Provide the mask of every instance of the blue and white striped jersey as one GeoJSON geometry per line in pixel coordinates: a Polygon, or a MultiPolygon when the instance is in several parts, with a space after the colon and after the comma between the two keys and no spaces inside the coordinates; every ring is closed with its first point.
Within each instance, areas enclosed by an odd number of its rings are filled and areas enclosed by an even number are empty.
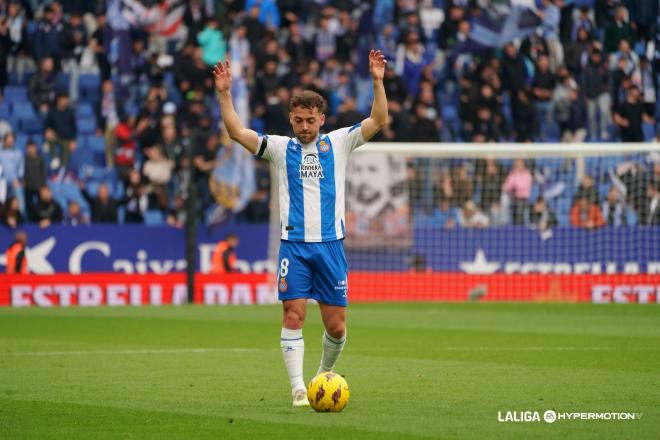
{"type": "Polygon", "coordinates": [[[345,234],[344,222],[345,216],[345,177],[348,159],[351,152],[365,143],[361,134],[360,123],[350,127],[343,128],[318,136],[316,141],[302,145],[298,139],[281,136],[267,135],[260,137],[256,155],[272,162],[278,171],[279,177],[279,201],[281,232],[281,239],[293,241],[314,242],[325,242],[344,238],[345,234]]]}

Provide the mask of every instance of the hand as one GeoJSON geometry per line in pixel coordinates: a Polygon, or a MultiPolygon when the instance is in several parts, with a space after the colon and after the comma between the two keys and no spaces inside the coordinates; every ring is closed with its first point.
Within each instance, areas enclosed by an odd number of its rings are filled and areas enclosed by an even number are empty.
{"type": "Polygon", "coordinates": [[[217,64],[213,70],[214,80],[216,89],[221,93],[229,92],[231,89],[231,84],[232,80],[231,73],[231,69],[229,60],[226,60],[224,64],[219,60],[217,64]]]}
{"type": "Polygon", "coordinates": [[[387,61],[384,56],[380,50],[371,50],[369,54],[369,69],[373,80],[383,80],[384,76],[384,72],[387,61]]]}

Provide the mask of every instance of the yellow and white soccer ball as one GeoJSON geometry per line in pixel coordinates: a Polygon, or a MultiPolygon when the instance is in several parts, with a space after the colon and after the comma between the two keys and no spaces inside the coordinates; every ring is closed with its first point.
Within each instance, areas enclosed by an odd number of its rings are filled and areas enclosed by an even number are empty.
{"type": "Polygon", "coordinates": [[[318,412],[341,412],[347,404],[349,399],[349,388],[345,379],[337,373],[327,372],[318,375],[310,381],[307,390],[308,399],[311,406],[318,412]]]}

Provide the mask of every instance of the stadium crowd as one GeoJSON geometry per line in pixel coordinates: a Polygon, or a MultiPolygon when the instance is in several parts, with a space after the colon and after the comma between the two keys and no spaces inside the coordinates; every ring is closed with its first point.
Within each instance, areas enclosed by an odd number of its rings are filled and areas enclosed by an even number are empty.
{"type": "MultiPolygon", "coordinates": [[[[217,60],[231,57],[235,76],[233,94],[239,114],[257,131],[291,135],[286,110],[290,94],[302,89],[316,90],[329,101],[326,130],[357,123],[369,112],[370,90],[365,55],[372,46],[382,49],[389,61],[385,82],[391,121],[374,141],[409,142],[652,141],[655,137],[660,56],[657,0],[539,0],[534,30],[489,48],[470,39],[484,11],[480,0],[439,0],[309,1],[297,0],[129,0],[79,1],[0,0],[0,218],[10,228],[29,221],[41,224],[136,223],[182,225],[185,220],[184,205],[192,179],[204,221],[220,221],[232,213],[242,222],[268,222],[270,196],[269,167],[232,146],[223,129],[209,71],[217,60]]],[[[660,164],[627,160],[623,157],[611,166],[572,164],[573,173],[561,174],[566,164],[513,161],[411,161],[410,186],[414,224],[443,227],[529,224],[544,229],[561,223],[589,229],[607,224],[660,224],[660,164]],[[577,187],[572,191],[558,191],[562,184],[577,187]]]]}

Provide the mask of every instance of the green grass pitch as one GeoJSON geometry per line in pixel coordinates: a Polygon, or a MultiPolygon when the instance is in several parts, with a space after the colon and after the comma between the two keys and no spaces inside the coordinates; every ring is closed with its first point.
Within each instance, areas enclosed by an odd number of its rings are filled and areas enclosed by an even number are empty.
{"type": "MultiPolygon", "coordinates": [[[[336,368],[351,386],[351,398],[345,411],[338,414],[318,414],[307,408],[291,409],[289,386],[279,349],[280,313],[279,307],[171,307],[68,309],[0,309],[0,439],[92,438],[335,439],[600,438],[658,439],[660,435],[660,307],[654,305],[480,304],[416,304],[354,305],[349,308],[348,344],[336,368]],[[643,412],[641,420],[611,421],[580,420],[545,423],[541,414],[549,408],[561,412],[643,412]],[[542,421],[525,423],[498,422],[498,411],[540,411],[542,421]]],[[[306,349],[305,368],[308,381],[319,363],[322,330],[316,306],[310,306],[305,333],[306,349]]]]}

